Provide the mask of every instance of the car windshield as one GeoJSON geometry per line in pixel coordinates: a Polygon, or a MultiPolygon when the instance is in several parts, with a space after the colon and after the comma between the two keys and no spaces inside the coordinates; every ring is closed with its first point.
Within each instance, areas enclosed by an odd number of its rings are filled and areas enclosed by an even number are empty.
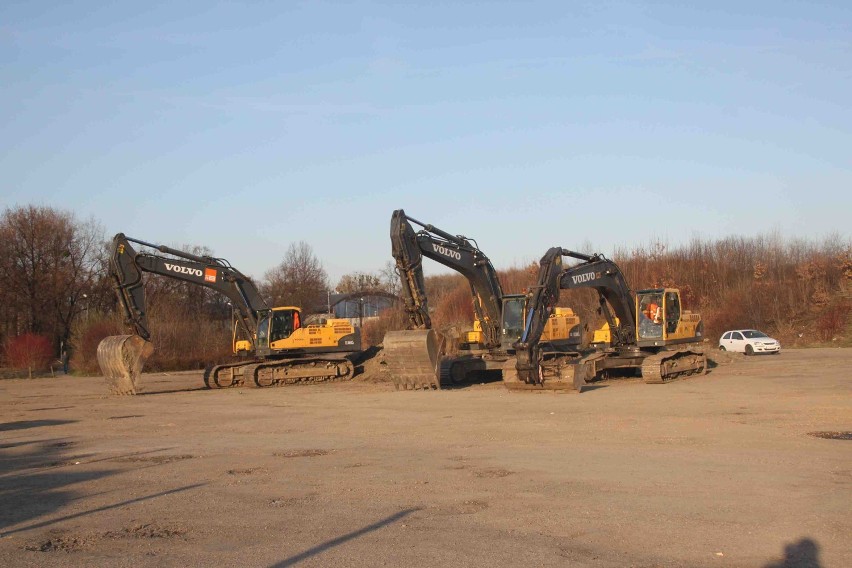
{"type": "Polygon", "coordinates": [[[750,339],[759,338],[765,338],[769,337],[764,333],[756,330],[746,330],[742,332],[745,337],[750,339]]]}

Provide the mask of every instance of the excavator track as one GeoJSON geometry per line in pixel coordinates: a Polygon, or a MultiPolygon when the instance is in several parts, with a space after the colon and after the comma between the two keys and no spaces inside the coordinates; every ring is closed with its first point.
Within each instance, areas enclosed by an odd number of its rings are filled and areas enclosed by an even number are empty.
{"type": "Polygon", "coordinates": [[[693,350],[684,349],[675,351],[663,351],[647,357],[642,361],[641,372],[643,380],[649,384],[660,384],[686,376],[705,373],[707,368],[707,361],[705,353],[693,350]]]}
{"type": "Polygon", "coordinates": [[[118,395],[135,395],[142,390],[140,379],[144,363],[154,353],[153,345],[138,335],[118,335],[104,338],[99,344],[97,350],[97,358],[102,374],[105,378],[111,392],[118,395]]]}
{"type": "Polygon", "coordinates": [[[252,361],[219,365],[206,370],[204,376],[205,385],[212,389],[240,386],[249,387],[265,387],[349,380],[355,375],[355,364],[346,357],[305,357],[280,360],[252,361]]]}
{"type": "MultiPolygon", "coordinates": [[[[440,357],[441,341],[435,331],[429,330],[390,331],[386,333],[383,342],[383,358],[396,390],[440,389],[442,371],[440,357]]],[[[451,373],[448,367],[445,373],[451,373]]],[[[451,380],[448,374],[447,379],[451,380]]]]}

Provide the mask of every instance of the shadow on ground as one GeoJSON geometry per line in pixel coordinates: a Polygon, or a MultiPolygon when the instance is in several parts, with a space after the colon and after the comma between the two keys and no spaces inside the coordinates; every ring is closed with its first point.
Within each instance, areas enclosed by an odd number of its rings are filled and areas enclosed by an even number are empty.
{"type": "Polygon", "coordinates": [[[73,487],[120,473],[124,469],[97,469],[93,464],[109,460],[114,462],[123,456],[111,456],[94,459],[94,455],[77,451],[74,439],[38,437],[40,428],[76,422],[67,420],[34,420],[11,422],[0,425],[0,430],[5,432],[33,430],[25,434],[29,437],[11,441],[0,445],[0,529],[0,536],[5,536],[58,523],[70,519],[194,488],[199,485],[188,486],[92,509],[56,516],[71,503],[89,495],[73,487]]]}
{"type": "Polygon", "coordinates": [[[772,562],[764,566],[764,568],[823,568],[818,558],[819,546],[815,541],[809,538],[803,538],[798,541],[785,546],[783,559],[777,562],[772,562]]]}
{"type": "MultiPolygon", "coordinates": [[[[88,456],[73,453],[73,442],[65,439],[27,439],[4,445],[0,451],[0,501],[3,505],[0,509],[0,534],[9,527],[56,511],[78,497],[79,493],[68,488],[75,484],[98,479],[112,474],[114,470],[84,471],[74,471],[73,464],[88,456]]],[[[72,423],[68,420],[33,420],[0,424],[0,431],[19,431],[72,423]]]]}
{"type": "Polygon", "coordinates": [[[419,508],[409,508],[396,513],[357,530],[327,541],[272,565],[270,568],[284,568],[295,565],[309,558],[320,554],[328,550],[354,539],[393,523],[419,510],[419,508]]]}
{"type": "Polygon", "coordinates": [[[28,421],[17,421],[4,423],[0,424],[0,432],[5,431],[11,431],[22,430],[41,427],[69,424],[75,422],[70,420],[32,420],[28,421]]]}

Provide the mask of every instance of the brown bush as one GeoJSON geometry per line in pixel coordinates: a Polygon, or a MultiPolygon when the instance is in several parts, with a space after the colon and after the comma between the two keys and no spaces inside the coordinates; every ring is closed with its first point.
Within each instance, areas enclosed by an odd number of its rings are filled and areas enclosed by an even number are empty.
{"type": "Polygon", "coordinates": [[[405,329],[408,319],[402,309],[390,308],[380,312],[378,318],[369,320],[364,323],[362,330],[362,348],[364,349],[381,344],[385,334],[389,330],[398,330],[405,329]]]}
{"type": "Polygon", "coordinates": [[[72,354],[70,360],[70,366],[72,370],[86,374],[96,374],[100,372],[97,360],[97,347],[105,337],[127,333],[117,319],[95,315],[92,319],[80,323],[74,328],[71,340],[72,354]]]}
{"type": "Polygon", "coordinates": [[[434,306],[434,311],[432,315],[433,327],[439,328],[450,326],[461,326],[470,329],[474,321],[473,299],[470,286],[466,283],[449,290],[434,306]]]}
{"type": "Polygon", "coordinates": [[[55,358],[50,339],[44,336],[30,333],[8,339],[5,348],[5,358],[9,365],[20,370],[27,370],[29,378],[33,378],[33,372],[46,370],[55,358]]]}
{"type": "Polygon", "coordinates": [[[849,304],[844,302],[840,302],[825,310],[818,318],[816,324],[818,335],[823,341],[830,341],[835,339],[846,329],[848,317],[850,310],[849,304]]]}
{"type": "Polygon", "coordinates": [[[211,318],[209,314],[188,309],[180,303],[162,297],[159,303],[150,307],[148,312],[154,352],[145,364],[148,371],[168,371],[194,369],[201,369],[208,365],[227,361],[232,355],[232,339],[231,322],[229,318],[224,320],[211,318]]]}

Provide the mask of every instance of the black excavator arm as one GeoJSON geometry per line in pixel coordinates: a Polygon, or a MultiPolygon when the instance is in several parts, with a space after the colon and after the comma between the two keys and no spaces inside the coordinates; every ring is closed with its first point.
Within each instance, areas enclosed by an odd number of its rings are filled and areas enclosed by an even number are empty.
{"type": "Polygon", "coordinates": [[[503,292],[495,270],[490,261],[473,240],[460,235],[452,235],[431,225],[422,223],[408,216],[401,209],[393,212],[391,223],[392,252],[402,284],[402,294],[410,321],[409,329],[431,329],[431,323],[428,313],[428,304],[422,267],[422,257],[427,257],[462,274],[470,282],[475,316],[481,322],[486,348],[499,347],[503,292]],[[422,229],[416,232],[410,223],[418,224],[422,229]]]}
{"type": "Polygon", "coordinates": [[[539,343],[548,318],[559,297],[560,289],[592,288],[598,292],[601,310],[611,329],[613,347],[628,347],[636,344],[635,327],[636,316],[633,295],[621,271],[615,263],[599,254],[589,255],[557,247],[548,250],[541,260],[537,283],[528,296],[526,321],[524,331],[519,342],[515,343],[518,377],[524,383],[539,383],[538,371],[539,343]],[[579,264],[563,269],[562,264],[563,255],[580,260],[579,264]]]}
{"type": "Polygon", "coordinates": [[[150,336],[147,319],[145,294],[142,279],[142,272],[148,272],[184,281],[215,290],[228,298],[239,315],[238,320],[246,336],[254,343],[259,311],[269,308],[250,279],[234,268],[226,260],[207,256],[199,256],[165,246],[153,244],[131,238],[119,233],[113,238],[110,268],[126,318],[126,323],[134,328],[136,334],[149,342],[150,336]],[[130,243],[142,245],[177,258],[162,257],[156,254],[136,251],[130,243]]]}

